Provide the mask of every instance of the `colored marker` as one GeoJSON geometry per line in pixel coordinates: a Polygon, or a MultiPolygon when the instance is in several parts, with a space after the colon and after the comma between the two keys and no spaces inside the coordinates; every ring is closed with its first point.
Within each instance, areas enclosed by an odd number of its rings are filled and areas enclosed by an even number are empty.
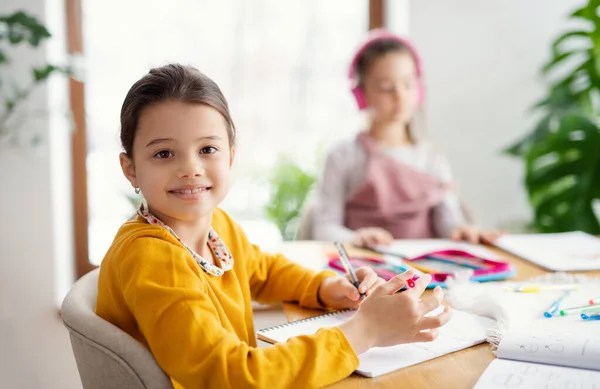
{"type": "Polygon", "coordinates": [[[600,320],[600,314],[598,314],[588,315],[584,313],[582,313],[581,316],[582,319],[585,320],[591,321],[592,320],[600,320]]]}
{"type": "Polygon", "coordinates": [[[592,312],[600,312],[600,304],[595,304],[597,305],[591,305],[581,306],[569,308],[565,308],[565,309],[560,311],[560,316],[565,316],[569,314],[577,313],[592,312]]]}
{"type": "Polygon", "coordinates": [[[527,285],[512,289],[506,287],[505,291],[509,291],[523,293],[537,293],[541,292],[545,290],[567,290],[569,291],[578,289],[580,287],[577,285],[527,285]]]}
{"type": "Polygon", "coordinates": [[[567,290],[562,296],[552,303],[550,307],[544,314],[545,317],[550,318],[552,317],[559,311],[562,300],[570,294],[570,290],[567,290]]]}
{"type": "Polygon", "coordinates": [[[426,267],[414,262],[410,262],[410,265],[414,268],[422,272],[432,274],[438,273],[439,272],[435,269],[431,269],[433,268],[426,267]]]}
{"type": "Polygon", "coordinates": [[[600,304],[600,297],[597,297],[589,300],[589,304],[592,305],[600,304]]]}

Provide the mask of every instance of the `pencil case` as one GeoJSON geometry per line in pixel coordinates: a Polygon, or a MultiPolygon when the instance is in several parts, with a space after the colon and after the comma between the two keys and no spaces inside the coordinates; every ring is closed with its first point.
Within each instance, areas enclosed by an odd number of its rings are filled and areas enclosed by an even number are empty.
{"type": "MultiPolygon", "coordinates": [[[[388,262],[383,259],[360,257],[351,257],[351,262],[354,268],[365,266],[371,267],[381,278],[388,280],[396,275],[412,268],[417,276],[427,273],[431,275],[432,281],[428,287],[433,288],[438,285],[444,287],[448,277],[458,276],[458,272],[464,274],[473,282],[480,282],[500,280],[509,278],[515,275],[515,271],[508,262],[478,257],[468,252],[460,250],[442,250],[428,253],[414,258],[406,258],[388,262]]],[[[338,256],[331,255],[329,261],[328,266],[342,274],[346,273],[338,256]]]]}

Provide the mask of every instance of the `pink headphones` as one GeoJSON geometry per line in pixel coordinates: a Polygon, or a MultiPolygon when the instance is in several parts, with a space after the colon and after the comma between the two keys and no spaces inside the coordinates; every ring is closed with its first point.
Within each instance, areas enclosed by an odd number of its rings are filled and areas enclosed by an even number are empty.
{"type": "Polygon", "coordinates": [[[355,54],[350,65],[348,76],[353,83],[351,91],[355,97],[358,106],[360,110],[364,110],[366,107],[366,103],[363,92],[356,78],[356,67],[360,58],[366,49],[373,43],[380,40],[394,40],[408,47],[415,60],[417,73],[419,79],[418,94],[418,100],[420,104],[423,100],[424,96],[424,89],[421,81],[422,79],[422,66],[420,57],[414,46],[407,40],[391,33],[384,29],[376,29],[371,31],[370,31],[365,42],[360,47],[355,54]]]}

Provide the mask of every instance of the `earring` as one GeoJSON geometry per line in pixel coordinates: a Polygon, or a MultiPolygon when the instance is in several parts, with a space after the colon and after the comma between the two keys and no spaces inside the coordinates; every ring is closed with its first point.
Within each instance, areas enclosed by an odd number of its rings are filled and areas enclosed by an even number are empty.
{"type": "Polygon", "coordinates": [[[134,192],[137,194],[141,193],[140,192],[140,188],[134,188],[134,192]]]}

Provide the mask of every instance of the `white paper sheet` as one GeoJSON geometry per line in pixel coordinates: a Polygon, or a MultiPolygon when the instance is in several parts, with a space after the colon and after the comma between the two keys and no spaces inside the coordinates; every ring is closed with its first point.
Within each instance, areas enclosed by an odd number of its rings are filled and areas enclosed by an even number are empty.
{"type": "Polygon", "coordinates": [[[600,389],[600,372],[597,371],[555,366],[508,360],[500,359],[496,359],[488,367],[478,381],[474,389],[503,389],[507,388],[524,389],[600,389]]]}
{"type": "Polygon", "coordinates": [[[572,232],[549,234],[506,235],[499,238],[494,244],[507,251],[550,270],[559,271],[600,270],[600,239],[588,234],[578,231],[572,232]]]}

